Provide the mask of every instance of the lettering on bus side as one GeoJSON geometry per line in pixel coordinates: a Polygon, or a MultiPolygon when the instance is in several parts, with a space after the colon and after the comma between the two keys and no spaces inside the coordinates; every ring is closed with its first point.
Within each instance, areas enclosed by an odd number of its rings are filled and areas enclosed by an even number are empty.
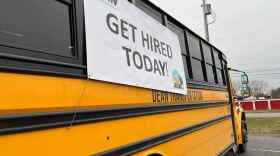
{"type": "Polygon", "coordinates": [[[174,102],[189,102],[202,101],[203,99],[202,91],[188,91],[188,94],[186,95],[179,94],[162,91],[154,90],[152,92],[152,99],[154,103],[174,102]]]}

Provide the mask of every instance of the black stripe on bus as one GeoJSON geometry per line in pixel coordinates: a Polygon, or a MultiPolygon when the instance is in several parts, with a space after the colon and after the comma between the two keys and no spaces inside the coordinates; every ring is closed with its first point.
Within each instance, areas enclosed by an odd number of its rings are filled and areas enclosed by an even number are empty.
{"type": "Polygon", "coordinates": [[[231,115],[227,115],[217,118],[213,119],[209,121],[194,125],[170,132],[163,134],[150,138],[136,142],[130,144],[115,148],[110,150],[95,154],[90,155],[92,156],[127,156],[144,150],[155,146],[166,142],[177,138],[185,135],[199,130],[215,124],[226,120],[231,118],[231,115]]]}
{"type": "Polygon", "coordinates": [[[17,55],[10,54],[0,53],[0,57],[2,58],[6,58],[11,59],[24,61],[29,62],[42,63],[40,64],[55,65],[65,67],[69,67],[81,69],[86,69],[86,66],[74,64],[68,63],[66,63],[55,61],[42,59],[29,57],[17,55]]]}
{"type": "Polygon", "coordinates": [[[107,109],[80,110],[74,111],[55,112],[41,113],[26,114],[16,115],[4,115],[0,116],[0,135],[31,131],[59,127],[63,127],[73,125],[88,123],[98,122],[107,120],[111,120],[123,118],[133,117],[146,115],[163,113],[181,111],[185,110],[194,109],[213,107],[221,106],[225,105],[229,105],[228,100],[223,102],[200,103],[178,104],[164,104],[151,106],[123,107],[107,109]]]}
{"type": "Polygon", "coordinates": [[[231,144],[228,146],[222,151],[218,154],[216,155],[219,156],[223,156],[229,151],[233,148],[234,144],[233,142],[232,144],[231,144]]]}

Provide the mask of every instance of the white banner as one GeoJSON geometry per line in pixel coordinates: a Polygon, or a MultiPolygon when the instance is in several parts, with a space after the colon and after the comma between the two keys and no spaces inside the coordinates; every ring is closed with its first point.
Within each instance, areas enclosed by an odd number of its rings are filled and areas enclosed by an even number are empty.
{"type": "Polygon", "coordinates": [[[130,3],[126,0],[84,0],[85,18],[86,37],[87,49],[87,60],[88,78],[93,79],[117,83],[141,87],[177,93],[186,94],[187,90],[186,82],[178,36],[148,15],[130,3]]]}

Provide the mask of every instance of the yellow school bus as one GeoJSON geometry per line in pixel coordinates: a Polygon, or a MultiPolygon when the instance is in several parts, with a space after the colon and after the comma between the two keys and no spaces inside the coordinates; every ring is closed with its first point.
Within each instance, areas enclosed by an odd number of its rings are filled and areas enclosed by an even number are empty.
{"type": "MultiPolygon", "coordinates": [[[[152,3],[145,0],[45,0],[1,0],[0,5],[0,88],[0,155],[7,156],[31,155],[50,156],[94,156],[120,156],[124,155],[147,156],[210,156],[223,155],[229,151],[246,151],[247,133],[245,114],[241,108],[234,106],[233,91],[228,71],[226,56],[214,46],[203,39],[174,18],[152,3]],[[89,41],[87,37],[88,29],[85,14],[85,8],[92,10],[86,5],[91,3],[103,4],[118,14],[118,4],[128,8],[123,16],[120,27],[124,27],[129,21],[123,21],[132,15],[128,11],[137,12],[140,16],[135,21],[157,22],[155,26],[178,38],[178,47],[181,51],[176,51],[182,60],[173,65],[177,66],[182,62],[184,74],[174,78],[174,86],[179,90],[186,86],[186,93],[181,93],[160,89],[165,83],[157,89],[152,87],[142,87],[157,79],[151,78],[143,84],[136,85],[110,82],[116,78],[122,76],[118,66],[111,66],[112,71],[104,71],[105,77],[108,72],[115,72],[115,77],[110,76],[110,81],[97,79],[94,72],[90,75],[92,67],[88,64],[96,62],[91,60],[87,47],[94,44],[102,39],[113,39],[100,34],[100,40],[89,41]]],[[[126,79],[127,83],[137,78],[132,74],[126,79]]],[[[123,28],[120,31],[125,39],[128,30],[123,28]]],[[[96,55],[105,52],[96,48],[96,55]]],[[[98,60],[106,62],[107,58],[103,57],[98,60]]],[[[170,61],[169,57],[159,56],[165,59],[170,61]]],[[[154,29],[152,25],[147,28],[147,30],[154,29]]],[[[130,25],[133,31],[137,28],[130,25]]],[[[165,48],[161,47],[162,55],[165,48]]],[[[111,23],[113,28],[117,23],[111,23]]],[[[102,65],[95,68],[103,68],[102,65]]]]}

